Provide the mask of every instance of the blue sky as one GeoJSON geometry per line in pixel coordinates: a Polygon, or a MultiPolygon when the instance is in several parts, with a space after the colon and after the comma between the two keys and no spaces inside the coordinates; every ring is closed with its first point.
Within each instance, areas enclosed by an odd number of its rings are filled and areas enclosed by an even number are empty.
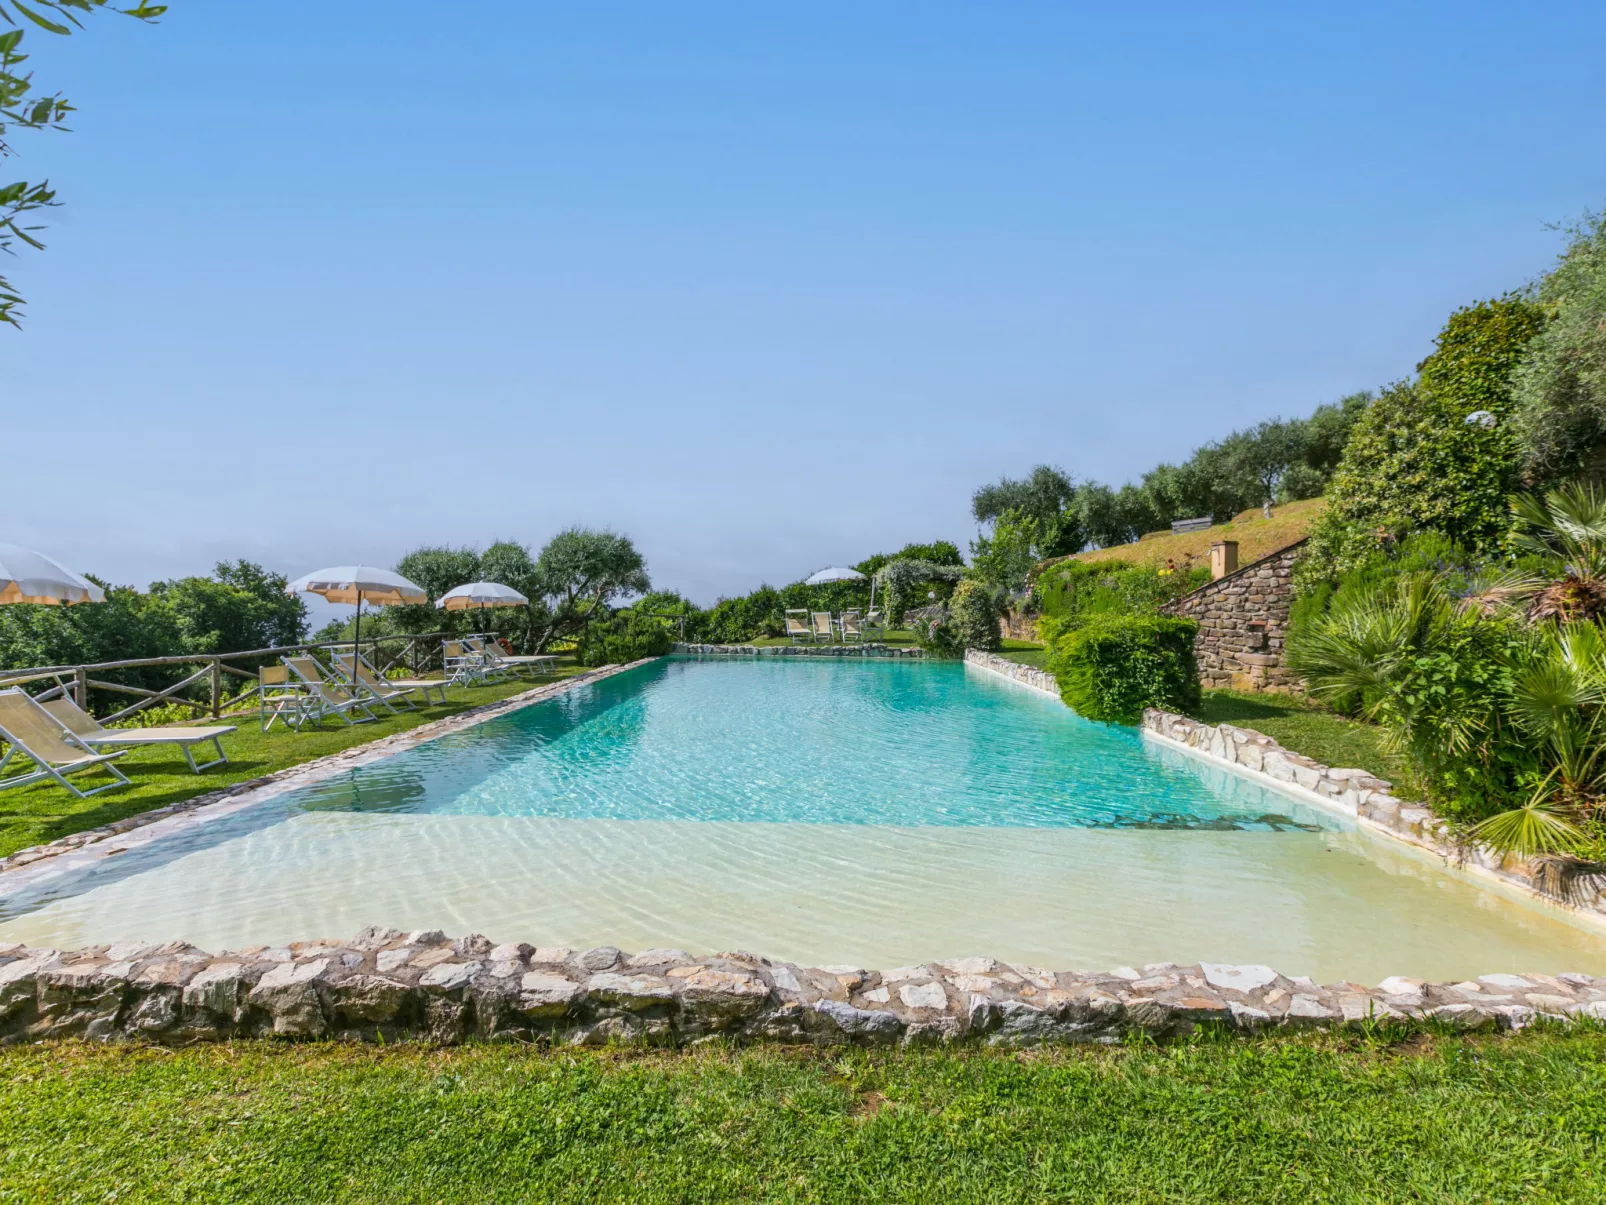
{"type": "Polygon", "coordinates": [[[1044,461],[1115,483],[1231,429],[1408,375],[1451,308],[1523,284],[1560,249],[1547,225],[1606,201],[1605,7],[1598,3],[1270,5],[453,5],[180,0],[155,28],[105,16],[70,41],[29,34],[37,74],[81,107],[70,136],[25,136],[12,175],[51,176],[67,204],[50,218],[49,250],[7,265],[32,304],[24,332],[0,332],[4,539],[39,548],[78,568],[137,585],[244,555],[293,574],[351,560],[387,565],[420,542],[542,541],[570,522],[613,526],[634,536],[658,582],[705,601],[918,540],[971,538],[967,499],[975,486],[1044,461]]]}

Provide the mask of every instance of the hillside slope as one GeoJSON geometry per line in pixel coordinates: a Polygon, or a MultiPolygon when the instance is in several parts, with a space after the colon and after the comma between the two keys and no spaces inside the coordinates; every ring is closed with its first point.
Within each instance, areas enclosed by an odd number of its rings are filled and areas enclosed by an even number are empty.
{"type": "Polygon", "coordinates": [[[1325,506],[1325,499],[1316,498],[1274,507],[1272,519],[1265,519],[1259,507],[1244,511],[1231,521],[1199,531],[1176,535],[1167,532],[1150,534],[1133,543],[1085,552],[1041,563],[1039,573],[1047,566],[1067,560],[1090,562],[1120,561],[1140,565],[1164,564],[1169,559],[1181,566],[1188,561],[1203,562],[1208,560],[1209,548],[1219,541],[1234,540],[1239,543],[1239,564],[1243,565],[1268,555],[1305,537],[1325,506]]]}

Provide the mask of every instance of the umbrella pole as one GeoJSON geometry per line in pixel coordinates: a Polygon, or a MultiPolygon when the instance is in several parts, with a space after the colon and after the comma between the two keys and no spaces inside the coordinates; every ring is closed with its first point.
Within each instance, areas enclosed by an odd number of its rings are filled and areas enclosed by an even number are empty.
{"type": "Polygon", "coordinates": [[[354,647],[353,680],[356,681],[356,674],[357,658],[360,658],[360,632],[362,593],[359,589],[357,595],[357,610],[354,633],[354,647]]]}

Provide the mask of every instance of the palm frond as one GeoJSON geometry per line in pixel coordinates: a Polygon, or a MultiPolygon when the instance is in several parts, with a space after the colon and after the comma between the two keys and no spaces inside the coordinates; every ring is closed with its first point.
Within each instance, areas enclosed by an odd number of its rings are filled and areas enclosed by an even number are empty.
{"type": "Polygon", "coordinates": [[[1570,820],[1552,807],[1548,800],[1537,799],[1522,807],[1500,813],[1483,821],[1473,828],[1474,836],[1494,849],[1523,856],[1577,853],[1590,845],[1589,837],[1570,820]]]}

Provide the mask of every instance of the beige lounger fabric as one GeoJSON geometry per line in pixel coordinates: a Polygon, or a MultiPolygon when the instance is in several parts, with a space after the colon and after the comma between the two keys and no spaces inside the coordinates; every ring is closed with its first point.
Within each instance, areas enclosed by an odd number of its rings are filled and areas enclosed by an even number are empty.
{"type": "Polygon", "coordinates": [[[222,725],[199,727],[161,727],[141,729],[107,730],[69,698],[64,697],[46,702],[41,706],[89,746],[142,746],[177,745],[195,773],[219,764],[228,764],[220,742],[221,737],[237,731],[236,725],[222,725]],[[197,766],[188,747],[207,742],[213,743],[218,755],[215,760],[197,766]]]}
{"type": "Polygon", "coordinates": [[[38,771],[0,779],[0,789],[27,785],[49,778],[82,798],[127,784],[129,780],[110,762],[124,755],[122,750],[101,754],[92,751],[39,704],[20,689],[0,690],[0,738],[10,746],[0,763],[1,768],[19,753],[34,763],[38,771]],[[116,781],[85,792],[66,779],[67,774],[102,767],[116,781]]]}

